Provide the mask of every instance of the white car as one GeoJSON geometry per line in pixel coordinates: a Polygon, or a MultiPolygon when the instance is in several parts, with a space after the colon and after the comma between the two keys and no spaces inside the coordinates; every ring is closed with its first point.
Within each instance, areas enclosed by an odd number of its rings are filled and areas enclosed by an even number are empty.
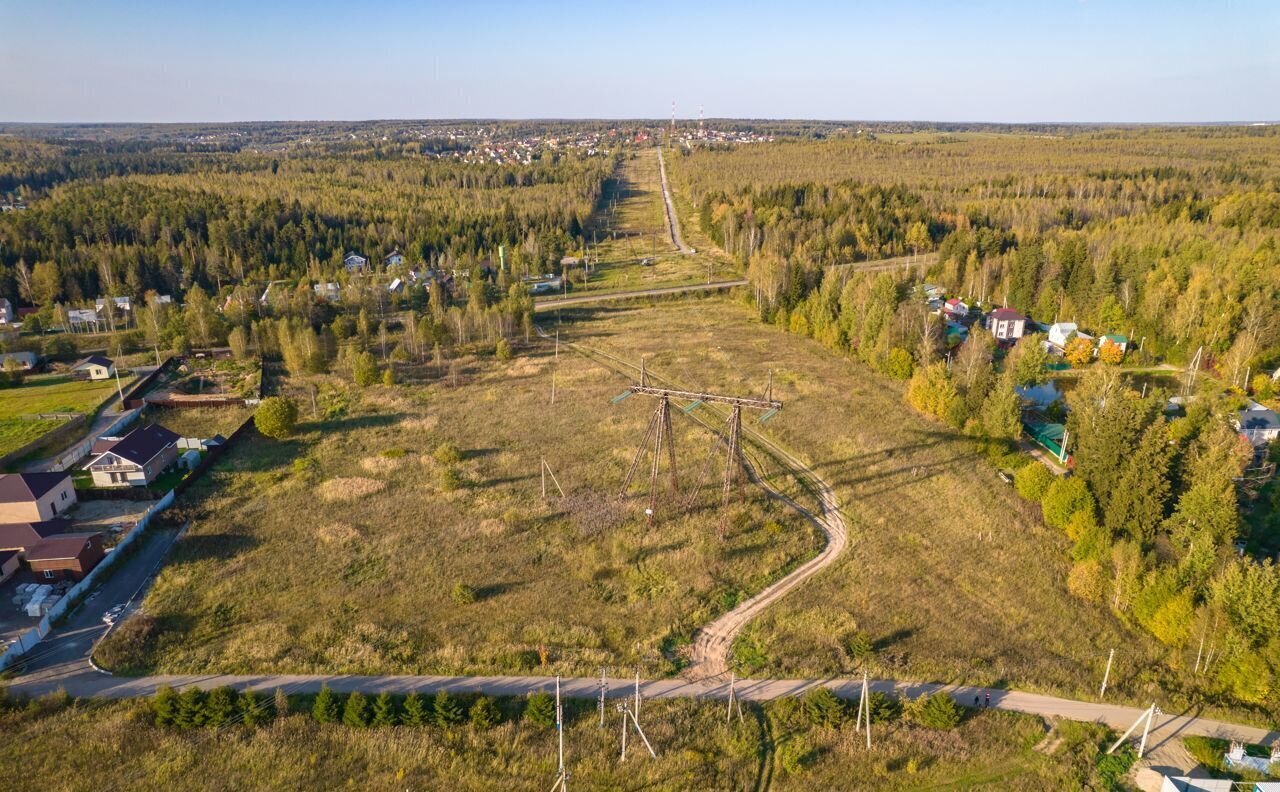
{"type": "Polygon", "coordinates": [[[123,604],[114,606],[105,612],[102,618],[103,622],[109,625],[113,625],[121,616],[125,608],[123,604]]]}

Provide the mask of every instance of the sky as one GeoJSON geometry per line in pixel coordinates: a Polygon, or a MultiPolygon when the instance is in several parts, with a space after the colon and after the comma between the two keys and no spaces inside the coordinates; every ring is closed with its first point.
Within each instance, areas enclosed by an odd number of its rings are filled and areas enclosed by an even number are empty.
{"type": "Polygon", "coordinates": [[[63,122],[133,122],[431,118],[667,118],[674,100],[679,118],[760,118],[982,122],[1183,122],[1280,121],[1280,0],[895,0],[830,2],[725,0],[556,2],[479,0],[448,2],[332,2],[328,0],[134,0],[0,0],[0,121],[63,122]]]}

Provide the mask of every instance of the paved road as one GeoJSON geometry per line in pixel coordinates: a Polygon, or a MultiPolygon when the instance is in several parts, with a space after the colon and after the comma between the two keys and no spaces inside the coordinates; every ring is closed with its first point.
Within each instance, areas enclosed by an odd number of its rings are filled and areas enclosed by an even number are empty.
{"type": "Polygon", "coordinates": [[[685,244],[680,233],[679,220],[675,211],[669,188],[666,170],[661,146],[658,146],[658,154],[662,189],[669,233],[672,243],[677,247],[680,253],[687,255],[694,254],[694,250],[685,244]]]}
{"type": "MultiPolygon", "coordinates": [[[[223,685],[269,692],[279,688],[291,693],[317,692],[325,683],[336,692],[361,691],[368,694],[417,692],[427,694],[442,690],[459,693],[484,693],[492,695],[517,695],[554,689],[554,677],[524,676],[467,677],[456,676],[243,675],[165,675],[137,678],[114,677],[86,670],[51,678],[21,678],[9,687],[12,693],[38,695],[62,689],[76,697],[126,698],[152,695],[161,684],[179,688],[194,686],[207,689],[223,685]]],[[[989,693],[992,708],[1081,721],[1099,721],[1123,731],[1144,711],[1133,707],[1079,701],[999,689],[875,680],[871,684],[872,690],[912,697],[944,690],[963,704],[972,707],[975,695],[983,702],[989,693]]],[[[1154,741],[1190,735],[1205,735],[1269,745],[1280,741],[1280,732],[1231,724],[1198,717],[1193,713],[1160,715],[1153,731],[1154,741]]],[[[856,698],[861,680],[847,679],[803,680],[741,680],[736,681],[735,694],[748,701],[764,701],[802,694],[815,687],[826,686],[846,698],[856,698]]],[[[646,698],[692,698],[722,700],[728,697],[728,681],[642,680],[641,691],[646,698]]],[[[561,679],[562,692],[569,697],[595,698],[600,694],[598,677],[577,677],[561,679]]],[[[619,697],[632,694],[634,679],[608,678],[608,697],[619,697]]]]}
{"type": "Polygon", "coordinates": [[[744,279],[737,280],[618,292],[590,293],[566,297],[535,300],[534,307],[535,312],[545,311],[568,306],[655,296],[665,296],[699,292],[723,290],[738,287],[746,286],[750,283],[744,279]]]}
{"type": "Polygon", "coordinates": [[[93,669],[88,660],[92,647],[109,629],[102,621],[102,614],[113,605],[129,603],[130,611],[136,607],[162,561],[180,532],[151,525],[146,536],[139,537],[132,556],[122,561],[120,565],[68,619],[28,653],[22,664],[23,676],[19,678],[45,689],[56,690],[64,681],[85,678],[112,679],[93,669]]]}

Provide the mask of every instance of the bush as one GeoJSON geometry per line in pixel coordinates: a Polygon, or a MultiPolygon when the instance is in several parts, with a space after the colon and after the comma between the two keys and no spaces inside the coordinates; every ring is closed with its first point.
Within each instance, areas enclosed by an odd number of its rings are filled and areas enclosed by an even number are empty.
{"type": "Polygon", "coordinates": [[[810,723],[823,728],[837,729],[843,724],[845,717],[845,711],[844,702],[829,689],[825,687],[818,687],[809,691],[804,697],[804,705],[806,714],[810,723]]]}
{"type": "Polygon", "coordinates": [[[251,689],[245,689],[238,697],[236,703],[237,715],[246,726],[255,727],[267,723],[271,718],[271,711],[263,700],[261,696],[251,689]]]}
{"type": "Polygon", "coordinates": [[[889,376],[901,380],[908,380],[912,377],[914,370],[914,362],[910,353],[906,350],[896,346],[889,353],[884,365],[884,372],[889,376]]]}
{"type": "Polygon", "coordinates": [[[778,747],[778,756],[780,765],[787,774],[795,776],[804,773],[816,760],[817,754],[810,740],[802,734],[797,734],[791,736],[780,743],[778,747]]]}
{"type": "Polygon", "coordinates": [[[440,469],[438,476],[438,486],[442,492],[451,492],[459,489],[462,485],[462,480],[456,470],[453,466],[448,466],[440,469]]]}
{"type": "Polygon", "coordinates": [[[870,720],[873,724],[886,723],[891,721],[899,715],[901,708],[898,701],[888,694],[873,690],[869,695],[869,714],[870,720]]]}
{"type": "Polygon", "coordinates": [[[850,660],[856,662],[865,658],[872,654],[873,650],[873,645],[870,639],[866,634],[859,631],[854,631],[845,637],[843,644],[845,652],[850,660]]]}
{"type": "Polygon", "coordinates": [[[1055,478],[1054,474],[1044,465],[1036,460],[1016,471],[1014,478],[1015,488],[1020,496],[1029,501],[1040,502],[1055,478]]]}
{"type": "Polygon", "coordinates": [[[379,381],[380,375],[378,365],[372,353],[366,351],[357,355],[352,363],[352,372],[355,383],[361,387],[367,387],[373,385],[379,381]]]}
{"type": "Polygon", "coordinates": [[[262,435],[277,439],[283,439],[295,434],[298,417],[298,407],[294,401],[285,397],[273,396],[262,400],[254,415],[255,426],[262,435]]]}
{"type": "Polygon", "coordinates": [[[478,731],[486,731],[497,725],[501,720],[501,714],[493,699],[483,695],[475,700],[469,711],[469,719],[472,727],[478,731]]]}
{"type": "Polygon", "coordinates": [[[504,338],[500,338],[496,343],[495,348],[495,357],[499,360],[505,361],[511,359],[512,355],[512,351],[509,343],[504,338]]]}
{"type": "Polygon", "coordinates": [[[389,366],[383,371],[382,378],[382,383],[386,386],[394,386],[396,383],[396,378],[393,366],[389,366]]]}
{"type": "Polygon", "coordinates": [[[529,695],[525,707],[523,718],[534,725],[546,728],[552,726],[555,721],[555,715],[554,702],[550,694],[543,692],[536,692],[529,695]]]}
{"type": "Polygon", "coordinates": [[[1067,582],[1068,591],[1075,596],[1088,602],[1095,603],[1101,602],[1105,591],[1106,581],[1106,575],[1101,563],[1095,558],[1090,558],[1074,564],[1068,575],[1067,582]]]}
{"type": "Polygon", "coordinates": [[[205,721],[204,702],[204,693],[198,688],[193,686],[188,688],[179,696],[173,722],[175,726],[181,729],[190,729],[203,725],[205,721]]]}
{"type": "Polygon", "coordinates": [[[1263,704],[1269,701],[1271,693],[1271,673],[1266,662],[1256,652],[1244,651],[1237,654],[1221,666],[1218,675],[1218,679],[1235,699],[1248,704],[1263,704]]]}
{"type": "Polygon", "coordinates": [[[342,721],[348,727],[358,728],[367,726],[369,722],[368,704],[364,695],[357,691],[348,696],[344,705],[342,721]]]}
{"type": "Polygon", "coordinates": [[[473,603],[476,598],[475,592],[473,588],[460,582],[454,585],[450,594],[451,598],[456,604],[465,605],[473,603]]]}
{"type": "Polygon", "coordinates": [[[320,723],[332,723],[337,721],[339,713],[337,701],[327,684],[323,684],[313,704],[312,713],[313,719],[320,723]]]}
{"type": "Polygon", "coordinates": [[[451,442],[445,442],[436,447],[433,453],[433,458],[439,463],[446,466],[455,465],[462,461],[462,453],[456,444],[451,442]]]}
{"type": "Polygon", "coordinates": [[[960,709],[951,696],[944,692],[939,692],[932,695],[923,695],[907,704],[904,708],[911,720],[921,726],[932,729],[945,730],[954,729],[960,722],[960,709]]]}

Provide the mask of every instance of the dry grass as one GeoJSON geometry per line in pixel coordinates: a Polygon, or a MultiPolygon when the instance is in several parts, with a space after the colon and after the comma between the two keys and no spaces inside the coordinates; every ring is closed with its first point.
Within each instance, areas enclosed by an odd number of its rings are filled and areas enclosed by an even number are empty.
{"type": "Polygon", "coordinates": [[[603,309],[577,314],[587,320],[561,328],[561,339],[577,339],[636,362],[644,355],[651,370],[691,387],[759,394],[771,369],[774,373],[774,393],[786,406],[763,430],[804,459],[836,489],[850,525],[850,546],[840,561],[766,612],[736,648],[743,671],[789,676],[849,672],[854,664],[844,653],[842,640],[856,629],[873,642],[872,673],[914,679],[959,680],[1083,695],[1095,693],[1109,647],[1120,647],[1125,670],[1111,679],[1119,697],[1145,695],[1167,673],[1157,647],[1098,608],[1073,599],[1066,591],[1067,539],[1042,525],[1035,509],[1022,502],[996,475],[967,438],[920,417],[904,404],[901,385],[828,353],[816,343],[758,324],[745,309],[720,299],[648,309],[603,309]]]}
{"type": "MultiPolygon", "coordinates": [[[[144,604],[165,628],[152,655],[155,671],[319,671],[353,673],[597,673],[602,665],[669,674],[694,628],[817,551],[816,532],[759,493],[739,510],[726,543],[716,541],[718,488],[706,487],[689,513],[664,504],[661,520],[647,525],[639,496],[620,503],[614,496],[653,407],[640,398],[609,404],[628,381],[574,354],[560,354],[556,406],[550,405],[551,350],[540,351],[517,361],[465,360],[460,365],[460,385],[376,386],[356,393],[348,416],[303,425],[300,437],[286,444],[257,440],[234,447],[177,505],[193,523],[144,604]],[[451,491],[441,488],[443,468],[431,455],[442,442],[456,443],[464,458],[453,467],[462,485],[451,491]],[[550,466],[569,497],[562,499],[548,479],[549,499],[541,499],[540,459],[550,466]],[[452,593],[459,583],[474,590],[475,602],[457,603],[452,593]]],[[[677,431],[687,487],[715,446],[709,432],[681,419],[677,431]]]]}
{"type": "Polygon", "coordinates": [[[158,408],[150,408],[148,418],[183,437],[207,439],[219,434],[228,437],[253,414],[253,407],[226,407],[158,408]]]}
{"type": "MultiPolygon", "coordinates": [[[[42,788],[72,791],[114,789],[167,792],[177,784],[190,791],[233,789],[276,790],[352,788],[390,791],[434,789],[535,791],[549,788],[555,777],[555,730],[522,722],[520,701],[500,700],[504,722],[484,733],[464,725],[452,730],[406,727],[353,729],[339,725],[318,725],[306,715],[295,714],[256,729],[179,731],[151,726],[144,702],[42,702],[27,709],[0,714],[0,761],[41,779],[42,788]]],[[[808,726],[791,701],[746,708],[746,722],[726,724],[722,704],[658,700],[645,703],[645,730],[658,755],[654,761],[634,742],[625,763],[618,762],[617,714],[609,710],[609,728],[599,729],[593,702],[567,701],[566,759],[574,786],[579,789],[710,790],[911,790],[941,786],[951,789],[1064,788],[1090,781],[1089,758],[1079,761],[1068,752],[1046,757],[1031,749],[1044,733],[1038,719],[993,711],[977,712],[952,732],[934,732],[898,722],[879,727],[874,748],[868,752],[851,725],[829,730],[808,726]],[[1072,765],[1083,766],[1084,778],[1075,778],[1072,765]],[[783,757],[805,755],[806,762],[794,763],[783,757]]]]}

